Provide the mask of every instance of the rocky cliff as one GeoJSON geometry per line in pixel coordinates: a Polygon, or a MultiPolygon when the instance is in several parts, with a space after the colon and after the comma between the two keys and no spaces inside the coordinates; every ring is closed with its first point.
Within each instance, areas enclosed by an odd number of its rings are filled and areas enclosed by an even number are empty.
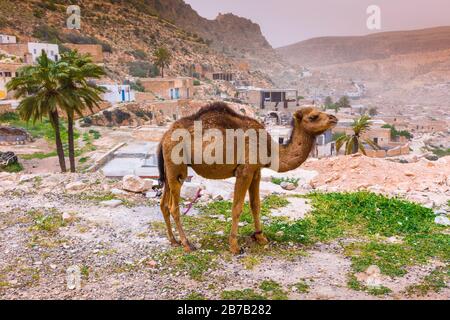
{"type": "MultiPolygon", "coordinates": [[[[254,43],[253,50],[258,53],[262,47],[269,51],[274,52],[261,33],[258,25],[252,23],[248,20],[229,15],[222,16],[212,21],[203,18],[182,1],[177,0],[159,1],[123,1],[119,0],[101,1],[28,0],[22,1],[0,0],[0,32],[18,36],[21,41],[34,40],[61,43],[69,42],[76,43],[101,44],[106,52],[105,58],[106,66],[111,76],[126,77],[131,62],[150,62],[154,50],[160,46],[165,46],[172,52],[174,59],[167,73],[175,75],[188,75],[192,70],[193,65],[199,65],[211,69],[239,72],[241,62],[247,58],[233,54],[243,43],[254,43]],[[67,29],[66,24],[66,7],[73,2],[81,6],[81,32],[67,29]],[[241,25],[237,22],[246,21],[241,25]]],[[[244,70],[246,78],[262,85],[270,85],[270,79],[254,69],[244,70]]],[[[137,63],[138,68],[146,65],[137,63]]]]}

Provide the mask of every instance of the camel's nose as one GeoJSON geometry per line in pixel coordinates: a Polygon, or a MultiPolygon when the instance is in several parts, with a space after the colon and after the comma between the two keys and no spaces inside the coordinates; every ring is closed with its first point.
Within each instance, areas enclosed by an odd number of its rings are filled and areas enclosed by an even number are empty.
{"type": "Polygon", "coordinates": [[[328,115],[329,119],[329,121],[333,123],[337,123],[338,121],[337,117],[336,117],[333,115],[328,115]]]}

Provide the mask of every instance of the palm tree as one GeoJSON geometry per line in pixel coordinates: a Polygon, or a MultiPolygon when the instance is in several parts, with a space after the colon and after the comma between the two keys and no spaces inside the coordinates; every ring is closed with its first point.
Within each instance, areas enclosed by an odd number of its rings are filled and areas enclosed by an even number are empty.
{"type": "Polygon", "coordinates": [[[60,166],[62,172],[66,172],[66,167],[64,155],[64,151],[60,132],[58,107],[67,103],[67,98],[61,89],[59,80],[64,71],[63,66],[49,59],[44,51],[41,56],[37,59],[37,65],[23,67],[19,71],[19,76],[14,78],[6,85],[8,91],[15,91],[15,99],[23,98],[19,104],[18,108],[18,112],[21,118],[26,121],[32,120],[34,124],[37,120],[42,121],[43,116],[48,118],[55,132],[55,144],[60,166]]]}
{"type": "Polygon", "coordinates": [[[68,139],[69,151],[70,171],[75,172],[74,132],[73,127],[75,113],[82,117],[83,111],[87,108],[92,112],[102,99],[100,95],[105,90],[88,81],[88,79],[97,79],[105,75],[104,69],[94,64],[88,55],[81,55],[76,51],[70,51],[63,54],[59,63],[64,67],[66,71],[61,78],[61,88],[67,98],[67,104],[61,106],[67,114],[68,124],[68,139]]]}
{"type": "Polygon", "coordinates": [[[154,63],[161,71],[161,76],[163,79],[164,75],[164,68],[169,66],[172,58],[170,52],[164,47],[160,47],[155,51],[154,56],[154,63]]]}
{"type": "Polygon", "coordinates": [[[364,148],[363,142],[367,143],[371,147],[376,150],[379,149],[378,145],[369,139],[361,139],[362,134],[369,130],[371,125],[369,121],[371,117],[364,115],[359,118],[354,120],[352,127],[354,133],[350,135],[345,134],[337,138],[336,143],[336,148],[338,152],[345,143],[345,154],[347,155],[356,153],[360,150],[366,156],[365,146],[364,148]]]}
{"type": "Polygon", "coordinates": [[[338,104],[340,108],[349,108],[351,107],[350,102],[347,96],[342,96],[337,103],[338,104]]]}

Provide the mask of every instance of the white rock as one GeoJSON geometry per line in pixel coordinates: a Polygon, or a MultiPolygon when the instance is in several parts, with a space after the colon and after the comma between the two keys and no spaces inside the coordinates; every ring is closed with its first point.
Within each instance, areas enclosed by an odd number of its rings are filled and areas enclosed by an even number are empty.
{"type": "Polygon", "coordinates": [[[153,184],[152,185],[152,180],[145,180],[140,178],[140,177],[133,175],[128,175],[123,177],[122,182],[122,188],[125,190],[137,193],[140,193],[145,192],[151,189],[153,184]]]}
{"type": "Polygon", "coordinates": [[[157,196],[157,192],[155,191],[148,191],[145,196],[147,197],[145,198],[156,198],[157,196]]]}
{"type": "Polygon", "coordinates": [[[182,186],[181,193],[181,197],[188,200],[192,200],[195,199],[196,196],[199,189],[202,189],[200,184],[195,183],[191,182],[185,182],[182,186]]]}
{"type": "Polygon", "coordinates": [[[296,188],[295,184],[290,182],[284,181],[282,182],[281,182],[280,186],[285,190],[295,190],[296,188]]]}
{"type": "Polygon", "coordinates": [[[71,183],[70,183],[65,186],[66,190],[71,191],[79,191],[84,189],[85,187],[86,189],[86,184],[80,181],[76,181],[71,183]]]}
{"type": "Polygon", "coordinates": [[[446,226],[450,226],[450,221],[447,217],[443,216],[437,216],[434,221],[435,221],[435,223],[446,226]]]}
{"type": "Polygon", "coordinates": [[[112,194],[117,195],[125,195],[128,193],[125,191],[120,189],[114,188],[113,187],[110,191],[112,194]]]}
{"type": "Polygon", "coordinates": [[[122,204],[122,200],[114,199],[113,200],[109,200],[100,202],[100,203],[102,206],[114,208],[122,204]]]}
{"type": "Polygon", "coordinates": [[[62,215],[62,219],[66,221],[69,220],[73,219],[72,218],[72,215],[66,212],[65,211],[62,215]]]}

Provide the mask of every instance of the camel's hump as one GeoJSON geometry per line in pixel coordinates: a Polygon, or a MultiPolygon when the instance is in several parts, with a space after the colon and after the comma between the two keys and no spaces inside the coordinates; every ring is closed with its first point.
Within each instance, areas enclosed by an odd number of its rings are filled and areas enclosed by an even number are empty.
{"type": "Polygon", "coordinates": [[[194,121],[199,120],[205,115],[210,114],[216,114],[219,116],[225,114],[242,119],[252,119],[248,117],[241,114],[240,114],[231,108],[230,106],[223,102],[214,102],[205,106],[200,109],[195,113],[185,118],[186,119],[194,121]]]}

